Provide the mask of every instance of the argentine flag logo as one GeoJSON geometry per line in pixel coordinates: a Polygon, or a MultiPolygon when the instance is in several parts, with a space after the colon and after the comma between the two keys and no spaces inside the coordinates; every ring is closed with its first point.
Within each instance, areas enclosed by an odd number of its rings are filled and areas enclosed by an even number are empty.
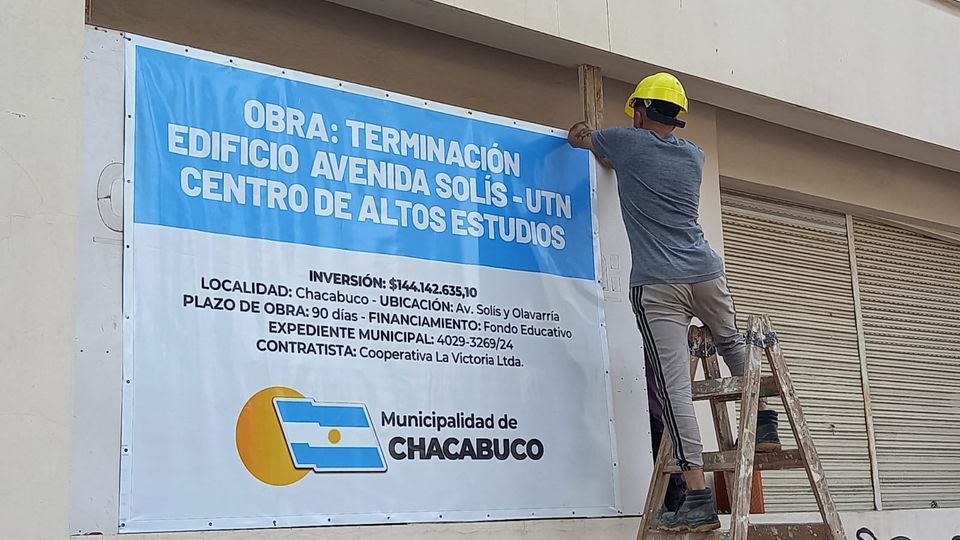
{"type": "Polygon", "coordinates": [[[308,398],[274,397],[273,402],[290,455],[297,469],[311,469],[316,472],[386,472],[387,466],[365,404],[337,403],[320,403],[308,398]]]}

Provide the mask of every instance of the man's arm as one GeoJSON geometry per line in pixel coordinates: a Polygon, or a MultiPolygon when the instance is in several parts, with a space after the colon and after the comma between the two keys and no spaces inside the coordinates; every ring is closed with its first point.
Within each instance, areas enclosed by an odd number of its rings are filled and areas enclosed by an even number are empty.
{"type": "Polygon", "coordinates": [[[612,169],[613,165],[609,160],[604,157],[599,155],[594,147],[592,139],[592,135],[594,131],[590,128],[586,122],[579,122],[570,128],[567,139],[569,144],[573,147],[587,149],[594,153],[600,162],[604,167],[612,169]]]}

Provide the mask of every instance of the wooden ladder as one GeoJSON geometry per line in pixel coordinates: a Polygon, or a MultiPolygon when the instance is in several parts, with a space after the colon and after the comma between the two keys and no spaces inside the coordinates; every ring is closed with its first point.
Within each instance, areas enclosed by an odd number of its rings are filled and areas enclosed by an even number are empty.
{"type": "Polygon", "coordinates": [[[656,527],[671,474],[681,472],[672,456],[672,441],[668,435],[662,438],[638,534],[638,540],[670,539],[675,540],[712,540],[803,539],[808,538],[842,540],[846,537],[817,452],[775,333],[767,316],[751,316],[746,336],[748,348],[743,377],[721,378],[716,352],[709,330],[704,327],[691,327],[689,334],[691,354],[691,378],[696,372],[698,363],[702,363],[706,379],[692,382],[693,400],[709,400],[720,451],[703,453],[704,471],[723,474],[731,505],[731,526],[729,530],[717,530],[704,533],[679,533],[660,530],[656,527]],[[800,524],[767,524],[749,525],[749,514],[754,468],[764,470],[805,469],[822,517],[822,523],[800,524]],[[759,397],[781,396],[798,449],[755,454],[755,438],[759,397]],[[738,443],[733,441],[726,401],[741,399],[738,443]],[[772,375],[761,376],[761,356],[766,356],[772,375]]]}

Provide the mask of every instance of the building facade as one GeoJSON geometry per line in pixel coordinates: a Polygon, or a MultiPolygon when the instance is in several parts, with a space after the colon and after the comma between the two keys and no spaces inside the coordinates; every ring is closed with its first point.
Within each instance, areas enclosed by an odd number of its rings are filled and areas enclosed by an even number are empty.
{"type": "MultiPolygon", "coordinates": [[[[82,114],[90,83],[90,32],[125,32],[563,129],[583,118],[577,65],[598,66],[603,74],[603,126],[628,125],[621,104],[638,79],[659,69],[677,73],[693,100],[684,135],[705,150],[706,159],[700,218],[711,245],[723,253],[740,314],[768,312],[777,326],[849,534],[862,523],[884,536],[945,537],[960,533],[960,217],[960,68],[960,3],[950,0],[813,2],[789,4],[740,1],[725,3],[544,0],[504,1],[443,0],[341,1],[276,0],[144,1],[97,0],[36,3],[7,0],[0,19],[4,81],[0,87],[0,169],[5,196],[0,201],[0,358],[5,369],[0,425],[9,436],[2,472],[0,530],[9,538],[63,538],[70,534],[119,531],[75,528],[88,483],[73,467],[78,444],[98,449],[96,439],[81,432],[100,404],[80,387],[87,365],[121,351],[97,350],[95,360],[75,336],[84,323],[77,307],[119,300],[119,284],[96,276],[82,258],[104,242],[80,224],[79,215],[110,197],[91,188],[98,181],[82,166],[92,119],[82,114]]],[[[457,533],[516,538],[633,538],[639,520],[631,518],[333,528],[317,530],[183,533],[168,538],[445,538],[457,533]]],[[[816,508],[801,474],[763,474],[768,512],[810,513],[816,508]]],[[[605,250],[604,257],[629,255],[605,250]]]]}

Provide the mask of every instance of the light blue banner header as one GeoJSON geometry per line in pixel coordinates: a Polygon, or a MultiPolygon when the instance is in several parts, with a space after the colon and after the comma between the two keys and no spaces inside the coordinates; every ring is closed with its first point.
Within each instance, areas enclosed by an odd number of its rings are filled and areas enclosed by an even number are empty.
{"type": "Polygon", "coordinates": [[[595,278],[594,244],[588,153],[569,148],[563,138],[527,129],[351,92],[329,83],[313,84],[137,46],[136,64],[134,221],[229,235],[589,279],[595,278]]]}

